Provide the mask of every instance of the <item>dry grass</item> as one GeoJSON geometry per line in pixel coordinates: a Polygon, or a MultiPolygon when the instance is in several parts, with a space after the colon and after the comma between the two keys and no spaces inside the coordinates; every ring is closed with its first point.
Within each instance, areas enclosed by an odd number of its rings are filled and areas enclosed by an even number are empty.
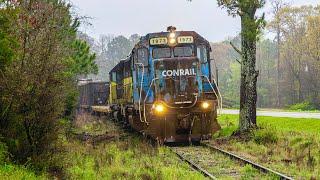
{"type": "Polygon", "coordinates": [[[249,135],[249,138],[240,138],[231,136],[232,132],[237,128],[238,120],[238,116],[234,115],[225,115],[219,118],[222,126],[222,130],[214,136],[217,138],[212,143],[240,155],[271,168],[295,177],[297,179],[320,179],[320,120],[312,119],[277,118],[271,117],[259,117],[258,120],[259,129],[249,135]]]}
{"type": "Polygon", "coordinates": [[[220,153],[216,152],[204,147],[195,147],[189,146],[185,147],[174,148],[179,152],[189,159],[198,164],[219,179],[278,179],[272,175],[262,173],[255,169],[249,165],[245,165],[238,163],[240,162],[235,161],[220,153]]]}
{"type": "Polygon", "coordinates": [[[142,139],[128,134],[105,118],[98,118],[86,115],[76,118],[80,122],[75,122],[75,131],[82,133],[84,131],[88,133],[97,136],[107,133],[117,134],[119,137],[109,141],[103,141],[96,144],[88,143],[88,141],[80,141],[76,139],[70,139],[64,142],[65,152],[57,155],[63,161],[64,177],[68,179],[203,179],[202,175],[189,169],[189,166],[183,163],[173,154],[167,149],[162,147],[158,148],[152,147],[149,143],[142,139]]]}

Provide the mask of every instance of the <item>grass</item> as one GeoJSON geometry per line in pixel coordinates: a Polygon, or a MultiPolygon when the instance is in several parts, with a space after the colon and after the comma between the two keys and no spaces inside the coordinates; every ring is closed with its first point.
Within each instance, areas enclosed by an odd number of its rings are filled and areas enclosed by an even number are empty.
{"type": "Polygon", "coordinates": [[[0,178],[1,180],[24,179],[32,180],[35,179],[44,179],[47,177],[44,175],[37,175],[31,170],[26,167],[17,165],[15,165],[12,163],[7,159],[8,155],[6,146],[2,143],[0,141],[0,178]]]}
{"type": "Polygon", "coordinates": [[[64,142],[65,152],[57,155],[60,156],[63,162],[63,176],[68,179],[151,179],[203,179],[203,177],[200,173],[192,171],[187,164],[182,163],[169,149],[162,147],[157,148],[153,147],[143,139],[129,135],[122,131],[112,123],[95,119],[97,120],[88,121],[84,123],[78,123],[75,131],[79,132],[83,131],[100,135],[96,132],[100,132],[103,134],[106,132],[113,134],[119,133],[119,138],[113,141],[108,141],[93,145],[87,142],[83,142],[75,139],[70,139],[64,142]]]}
{"type": "Polygon", "coordinates": [[[15,165],[7,160],[8,155],[5,147],[0,141],[0,179],[9,180],[14,179],[25,179],[29,180],[38,179],[83,179],[87,180],[106,179],[140,179],[144,180],[153,179],[165,180],[178,179],[204,179],[203,175],[197,172],[191,170],[187,164],[181,162],[181,160],[167,148],[161,147],[156,148],[152,146],[145,140],[125,133],[112,123],[104,119],[87,116],[79,118],[75,121],[70,138],[60,133],[59,140],[63,150],[56,153],[52,158],[60,160],[57,166],[45,173],[38,175],[33,170],[23,166],[15,165]],[[115,138],[111,140],[99,141],[99,143],[94,143],[82,139],[77,138],[82,135],[90,135],[90,137],[100,137],[107,134],[115,135],[115,138]],[[79,135],[72,135],[74,133],[79,135]]]}
{"type": "Polygon", "coordinates": [[[305,111],[312,110],[310,111],[314,110],[317,110],[316,106],[309,102],[302,102],[304,103],[300,103],[289,106],[288,109],[293,110],[303,111],[307,110],[305,111]]]}
{"type": "Polygon", "coordinates": [[[261,172],[255,169],[250,166],[243,166],[243,164],[233,160],[218,152],[213,151],[207,148],[203,147],[185,146],[187,147],[179,147],[174,149],[192,161],[196,163],[219,179],[255,179],[259,176],[259,179],[278,179],[270,174],[261,173],[261,172]]]}
{"type": "Polygon", "coordinates": [[[237,129],[238,123],[238,115],[222,115],[219,119],[219,121],[222,126],[222,130],[215,135],[216,139],[212,142],[223,148],[234,152],[254,161],[258,162],[278,171],[286,173],[293,176],[297,179],[320,179],[320,119],[289,118],[267,117],[258,117],[257,121],[259,128],[250,134],[250,138],[236,138],[231,136],[233,132],[237,129]],[[223,139],[223,143],[216,143],[222,140],[223,139]]]}
{"type": "Polygon", "coordinates": [[[44,175],[37,175],[31,170],[26,168],[26,167],[10,164],[2,164],[4,165],[0,165],[0,179],[5,180],[16,180],[21,179],[32,180],[45,179],[48,178],[44,175]]]}
{"type": "MultiPolygon", "coordinates": [[[[282,109],[266,108],[257,108],[257,111],[263,111],[261,112],[266,111],[281,112],[300,112],[315,113],[319,113],[320,111],[320,110],[307,110],[295,109],[291,109],[285,108],[287,109],[282,109]]],[[[239,110],[239,108],[225,108],[223,109],[230,110],[239,110]]]]}
{"type": "MultiPolygon", "coordinates": [[[[320,127],[320,120],[318,119],[295,118],[277,117],[270,117],[258,116],[257,118],[257,122],[258,126],[266,127],[267,126],[278,131],[285,132],[296,132],[315,133],[319,133],[320,127]]],[[[238,126],[238,119],[239,115],[223,115],[219,117],[219,122],[223,127],[222,133],[226,135],[230,135],[238,126]]]]}

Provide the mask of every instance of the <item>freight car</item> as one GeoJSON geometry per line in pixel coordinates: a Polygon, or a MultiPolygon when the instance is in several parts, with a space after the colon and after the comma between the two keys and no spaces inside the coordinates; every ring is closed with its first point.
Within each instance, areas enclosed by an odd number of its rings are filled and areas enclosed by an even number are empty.
{"type": "Polygon", "coordinates": [[[78,82],[79,98],[79,109],[81,110],[85,110],[91,112],[95,112],[97,111],[108,112],[104,110],[108,106],[109,91],[109,82],[96,81],[88,80],[82,80],[78,82]]]}
{"type": "Polygon", "coordinates": [[[211,65],[210,54],[211,48],[209,42],[194,31],[176,31],[176,28],[171,26],[166,32],[155,33],[151,33],[141,38],[127,58],[121,61],[109,72],[110,80],[110,93],[109,100],[114,118],[120,121],[124,121],[131,127],[159,141],[159,143],[170,142],[176,142],[197,141],[209,139],[214,132],[218,131],[220,127],[217,121],[217,111],[221,104],[221,96],[216,82],[211,71],[211,65]]]}

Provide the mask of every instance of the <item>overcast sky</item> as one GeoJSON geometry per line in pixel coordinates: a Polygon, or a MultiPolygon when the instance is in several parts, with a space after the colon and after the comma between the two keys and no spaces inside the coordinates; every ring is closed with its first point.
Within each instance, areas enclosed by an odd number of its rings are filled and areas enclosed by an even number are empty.
{"type": "MultiPolygon", "coordinates": [[[[96,38],[98,38],[100,34],[109,34],[129,36],[136,33],[140,35],[145,35],[146,33],[153,32],[165,31],[167,26],[173,25],[177,27],[178,30],[195,30],[210,41],[215,42],[234,36],[240,32],[240,22],[239,18],[233,18],[227,15],[226,11],[217,6],[216,0],[193,0],[192,2],[188,2],[185,0],[70,0],[74,7],[74,11],[83,16],[88,16],[93,18],[90,22],[93,26],[82,26],[81,30],[96,38]]],[[[315,5],[320,4],[318,0],[289,0],[291,4],[296,6],[303,5],[315,5]]],[[[270,13],[269,4],[267,4],[263,11],[265,11],[267,15],[270,13]]]]}

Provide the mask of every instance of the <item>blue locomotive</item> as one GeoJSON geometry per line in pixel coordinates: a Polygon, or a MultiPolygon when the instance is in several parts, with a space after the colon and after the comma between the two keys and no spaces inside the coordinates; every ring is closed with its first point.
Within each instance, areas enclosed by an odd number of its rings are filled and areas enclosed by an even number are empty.
{"type": "Polygon", "coordinates": [[[151,33],[143,37],[135,46],[129,56],[125,59],[120,61],[109,73],[110,79],[110,89],[109,102],[111,105],[114,118],[120,121],[125,121],[127,125],[157,140],[161,143],[168,142],[198,141],[208,139],[212,136],[212,134],[220,129],[217,119],[217,111],[221,105],[221,97],[217,84],[214,79],[211,70],[211,65],[210,56],[211,48],[209,42],[194,31],[176,31],[176,28],[171,26],[167,28],[167,32],[151,33]]]}

